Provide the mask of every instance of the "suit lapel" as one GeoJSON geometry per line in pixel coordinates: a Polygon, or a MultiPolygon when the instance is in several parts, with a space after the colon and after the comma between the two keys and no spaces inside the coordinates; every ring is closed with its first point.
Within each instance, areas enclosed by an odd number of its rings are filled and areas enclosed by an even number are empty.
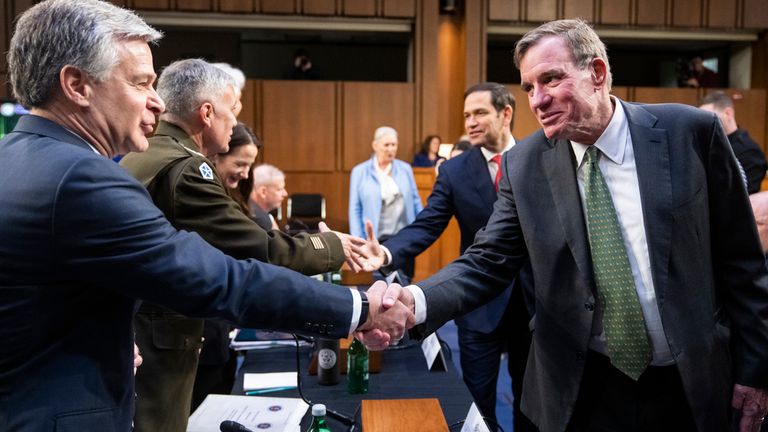
{"type": "Polygon", "coordinates": [[[636,165],[647,241],[655,290],[659,307],[661,309],[669,279],[668,266],[673,222],[671,209],[672,203],[672,186],[669,154],[669,144],[666,130],[653,128],[658,119],[641,107],[623,103],[629,125],[636,165]]]}
{"type": "Polygon", "coordinates": [[[483,201],[484,208],[492,208],[497,198],[497,194],[488,170],[488,164],[479,146],[475,146],[467,156],[467,162],[465,166],[466,172],[467,170],[465,179],[473,184],[476,191],[483,201]]]}
{"type": "Polygon", "coordinates": [[[581,201],[576,178],[576,169],[569,141],[559,140],[554,142],[551,148],[543,152],[543,159],[547,177],[553,197],[556,212],[566,240],[578,267],[589,283],[593,284],[593,280],[586,230],[581,201]]]}

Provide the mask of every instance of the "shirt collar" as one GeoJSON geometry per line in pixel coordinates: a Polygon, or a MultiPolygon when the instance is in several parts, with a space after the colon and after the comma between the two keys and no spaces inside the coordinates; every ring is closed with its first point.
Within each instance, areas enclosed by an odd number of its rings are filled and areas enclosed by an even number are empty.
{"type": "MultiPolygon", "coordinates": [[[[497,153],[491,151],[482,146],[481,145],[481,150],[487,162],[490,162],[491,160],[497,153]]],[[[504,149],[502,149],[501,154],[503,154],[515,146],[516,142],[513,136],[510,133],[510,137],[504,149]]]]}
{"type": "MultiPolygon", "coordinates": [[[[614,105],[614,112],[608,125],[596,142],[593,145],[597,147],[605,157],[617,164],[622,164],[624,157],[627,141],[629,135],[628,124],[625,112],[621,103],[617,98],[611,95],[611,99],[614,105]]],[[[577,162],[577,166],[581,166],[584,156],[589,145],[570,141],[577,162]]]]}

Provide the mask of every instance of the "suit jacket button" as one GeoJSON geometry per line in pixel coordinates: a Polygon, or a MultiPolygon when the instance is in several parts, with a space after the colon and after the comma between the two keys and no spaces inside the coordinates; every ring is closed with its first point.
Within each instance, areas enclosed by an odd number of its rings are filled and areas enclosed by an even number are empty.
{"type": "Polygon", "coordinates": [[[594,311],[594,303],[590,302],[586,302],[584,305],[584,306],[586,310],[591,312],[594,311]]]}

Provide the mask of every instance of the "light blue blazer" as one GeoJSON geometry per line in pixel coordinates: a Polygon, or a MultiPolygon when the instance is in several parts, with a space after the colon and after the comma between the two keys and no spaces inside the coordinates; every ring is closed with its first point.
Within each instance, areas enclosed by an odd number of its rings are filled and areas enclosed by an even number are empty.
{"type": "MultiPolygon", "coordinates": [[[[374,233],[377,233],[382,204],[380,184],[377,175],[375,165],[376,161],[374,154],[370,159],[355,166],[351,173],[349,204],[349,216],[350,234],[365,238],[364,222],[368,219],[372,221],[374,233]]],[[[416,216],[423,208],[410,164],[397,159],[394,159],[392,169],[392,176],[404,198],[404,205],[408,225],[414,220],[416,216]]]]}

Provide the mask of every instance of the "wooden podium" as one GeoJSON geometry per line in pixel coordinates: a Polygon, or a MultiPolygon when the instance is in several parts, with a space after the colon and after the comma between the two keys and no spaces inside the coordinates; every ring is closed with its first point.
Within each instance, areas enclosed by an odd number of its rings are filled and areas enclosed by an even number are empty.
{"type": "Polygon", "coordinates": [[[404,399],[382,400],[362,400],[362,409],[361,416],[363,424],[362,432],[397,432],[401,431],[416,432],[448,432],[448,426],[439,403],[438,399],[431,398],[429,399],[404,399]]]}

